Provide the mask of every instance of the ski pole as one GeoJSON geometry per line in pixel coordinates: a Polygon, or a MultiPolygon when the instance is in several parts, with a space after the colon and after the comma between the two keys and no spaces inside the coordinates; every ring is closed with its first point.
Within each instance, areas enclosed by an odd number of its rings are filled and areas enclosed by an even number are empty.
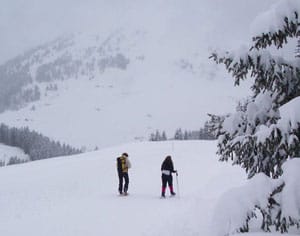
{"type": "Polygon", "coordinates": [[[179,185],[178,178],[178,174],[176,171],[176,181],[177,185],[178,199],[180,196],[179,185]]]}

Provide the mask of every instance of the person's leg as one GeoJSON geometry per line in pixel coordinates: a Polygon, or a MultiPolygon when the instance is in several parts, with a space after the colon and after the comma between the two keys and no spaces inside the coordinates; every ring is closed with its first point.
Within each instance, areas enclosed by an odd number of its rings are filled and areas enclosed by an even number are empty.
{"type": "Polygon", "coordinates": [[[128,173],[124,173],[123,175],[125,180],[124,191],[125,194],[127,194],[129,183],[129,178],[128,173]]]}
{"type": "Polygon", "coordinates": [[[171,195],[175,195],[175,193],[173,187],[173,178],[171,174],[168,179],[168,183],[171,195]]]}
{"type": "Polygon", "coordinates": [[[162,192],[161,196],[164,197],[165,197],[165,192],[167,184],[167,176],[163,174],[162,175],[162,192]]]}
{"type": "Polygon", "coordinates": [[[119,188],[118,189],[120,194],[122,194],[123,190],[123,177],[122,173],[118,173],[119,179],[119,188]]]}

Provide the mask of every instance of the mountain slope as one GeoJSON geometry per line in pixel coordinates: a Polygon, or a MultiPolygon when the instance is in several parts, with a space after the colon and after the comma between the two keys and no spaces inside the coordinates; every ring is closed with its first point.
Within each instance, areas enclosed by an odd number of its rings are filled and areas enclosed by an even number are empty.
{"type": "MultiPolygon", "coordinates": [[[[66,236],[97,235],[116,235],[120,234],[131,235],[210,235],[210,222],[215,203],[220,195],[229,188],[244,183],[245,177],[241,169],[217,162],[215,155],[215,142],[207,142],[196,141],[192,142],[169,142],[128,144],[95,152],[87,153],[69,158],[59,158],[3,168],[0,173],[0,182],[2,189],[0,197],[1,207],[0,220],[1,224],[0,233],[7,236],[20,235],[62,235],[66,236]],[[159,199],[161,187],[160,172],[160,165],[167,154],[172,154],[175,167],[179,173],[179,182],[180,192],[175,188],[179,197],[168,199],[159,199]],[[116,156],[125,151],[129,153],[132,166],[130,173],[129,197],[118,197],[117,191],[116,156]]],[[[173,183],[176,187],[176,178],[173,183]]]]}
{"type": "Polygon", "coordinates": [[[170,138],[177,127],[192,129],[199,129],[207,118],[206,113],[223,113],[232,110],[238,98],[245,95],[245,90],[241,89],[237,90],[233,88],[232,81],[225,79],[225,72],[208,61],[208,49],[201,49],[197,46],[179,47],[177,43],[170,41],[172,35],[154,35],[148,32],[136,30],[119,30],[109,34],[99,35],[76,34],[72,36],[62,38],[31,51],[26,54],[7,63],[1,67],[4,74],[0,79],[6,79],[12,81],[2,88],[5,99],[11,101],[4,103],[19,110],[6,111],[0,115],[2,122],[15,126],[27,126],[52,138],[78,147],[85,146],[89,148],[103,147],[139,139],[147,139],[150,133],[157,129],[166,130],[170,138]],[[9,92],[9,96],[4,95],[9,92]]]}

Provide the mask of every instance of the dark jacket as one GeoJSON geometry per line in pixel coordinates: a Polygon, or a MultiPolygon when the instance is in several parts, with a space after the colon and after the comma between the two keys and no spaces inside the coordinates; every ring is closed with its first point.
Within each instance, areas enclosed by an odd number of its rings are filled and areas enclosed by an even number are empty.
{"type": "Polygon", "coordinates": [[[161,167],[162,172],[164,170],[170,171],[171,173],[175,173],[176,171],[175,172],[172,160],[169,159],[165,159],[162,164],[161,167]]]}

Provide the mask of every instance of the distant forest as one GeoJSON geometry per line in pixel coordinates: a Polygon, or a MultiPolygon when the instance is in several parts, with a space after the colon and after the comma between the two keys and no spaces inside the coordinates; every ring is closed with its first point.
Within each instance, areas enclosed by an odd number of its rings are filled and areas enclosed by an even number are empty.
{"type": "Polygon", "coordinates": [[[183,130],[182,128],[178,128],[175,132],[175,134],[170,138],[168,138],[166,132],[157,130],[156,131],[155,133],[151,133],[150,136],[149,140],[152,141],[157,141],[176,140],[212,140],[216,139],[216,137],[211,129],[209,122],[205,122],[204,127],[199,129],[200,130],[183,130]]]}
{"type": "MultiPolygon", "coordinates": [[[[81,150],[77,149],[65,144],[61,144],[60,142],[54,141],[47,137],[37,132],[29,130],[29,127],[17,128],[13,127],[11,128],[4,124],[0,124],[0,143],[7,145],[16,147],[21,148],[29,157],[31,162],[32,161],[62,156],[77,154],[81,153],[81,150]]],[[[23,161],[13,160],[11,161],[14,162],[9,164],[15,164],[23,161]]]]}

